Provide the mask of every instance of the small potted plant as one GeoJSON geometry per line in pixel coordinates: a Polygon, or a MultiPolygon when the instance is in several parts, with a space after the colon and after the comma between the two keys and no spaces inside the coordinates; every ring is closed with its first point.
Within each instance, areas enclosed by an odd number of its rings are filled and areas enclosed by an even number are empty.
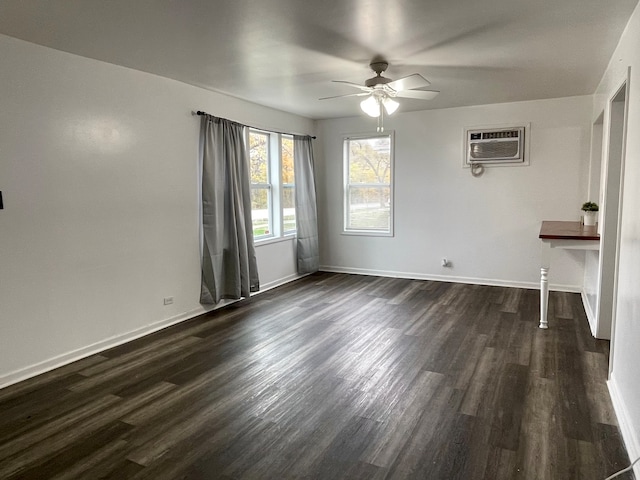
{"type": "Polygon", "coordinates": [[[581,209],[584,213],[583,218],[583,224],[586,226],[595,226],[597,221],[598,214],[599,208],[597,204],[593,202],[588,201],[583,204],[581,209]]]}

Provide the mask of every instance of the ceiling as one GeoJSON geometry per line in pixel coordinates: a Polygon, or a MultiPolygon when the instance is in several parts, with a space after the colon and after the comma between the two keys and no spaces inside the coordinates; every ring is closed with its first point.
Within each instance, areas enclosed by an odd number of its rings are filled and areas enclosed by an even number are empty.
{"type": "Polygon", "coordinates": [[[401,110],[406,111],[593,94],[637,0],[317,0],[49,0],[1,0],[0,5],[0,33],[64,51],[160,75],[315,119],[358,115],[358,97],[324,100],[318,98],[356,92],[349,86],[330,82],[335,79],[361,83],[372,75],[367,65],[374,56],[382,56],[391,63],[385,75],[395,79],[418,72],[431,81],[431,88],[442,91],[433,101],[401,99],[401,110]]]}

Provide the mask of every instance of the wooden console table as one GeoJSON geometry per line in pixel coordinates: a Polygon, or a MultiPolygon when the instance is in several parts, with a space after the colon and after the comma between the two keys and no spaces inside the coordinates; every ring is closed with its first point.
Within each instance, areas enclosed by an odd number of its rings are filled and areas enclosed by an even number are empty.
{"type": "Polygon", "coordinates": [[[587,250],[599,250],[600,244],[600,237],[595,226],[583,226],[581,222],[563,221],[543,221],[541,227],[539,237],[542,241],[541,258],[540,301],[540,323],[539,328],[548,329],[547,317],[549,288],[548,285],[548,274],[550,266],[552,248],[587,250]]]}

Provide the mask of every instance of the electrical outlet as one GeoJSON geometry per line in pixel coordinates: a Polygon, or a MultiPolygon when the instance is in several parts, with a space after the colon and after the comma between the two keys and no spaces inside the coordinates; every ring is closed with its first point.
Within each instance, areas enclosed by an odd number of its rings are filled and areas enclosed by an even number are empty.
{"type": "Polygon", "coordinates": [[[174,303],[174,297],[168,297],[164,298],[164,305],[170,305],[174,303]]]}

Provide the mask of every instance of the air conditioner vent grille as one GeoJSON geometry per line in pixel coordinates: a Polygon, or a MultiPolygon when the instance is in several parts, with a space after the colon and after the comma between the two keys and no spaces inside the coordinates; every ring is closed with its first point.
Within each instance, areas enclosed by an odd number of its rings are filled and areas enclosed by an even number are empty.
{"type": "Polygon", "coordinates": [[[506,158],[513,158],[517,157],[519,149],[519,143],[517,139],[516,140],[507,142],[472,143],[470,150],[471,159],[483,159],[506,158]]]}

